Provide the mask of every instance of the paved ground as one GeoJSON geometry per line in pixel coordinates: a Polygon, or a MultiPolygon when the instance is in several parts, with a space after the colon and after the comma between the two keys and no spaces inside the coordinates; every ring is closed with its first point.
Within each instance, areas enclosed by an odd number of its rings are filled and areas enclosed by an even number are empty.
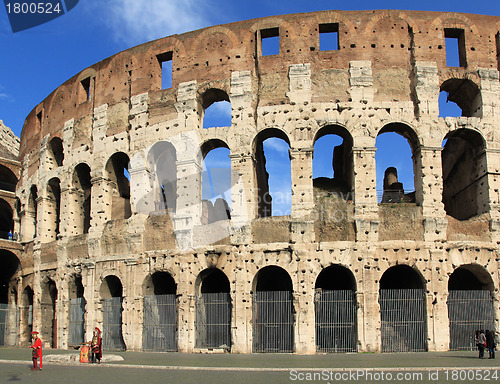
{"type": "MultiPolygon", "coordinates": [[[[59,364],[46,362],[43,372],[30,372],[30,349],[0,348],[0,383],[68,383],[75,384],[92,382],[97,383],[141,384],[160,383],[228,383],[232,384],[249,383],[265,384],[288,383],[423,383],[500,383],[500,360],[479,360],[474,352],[442,352],[387,354],[350,354],[303,356],[283,354],[218,355],[166,353],[123,352],[114,354],[124,357],[124,362],[97,365],[59,364]]],[[[45,350],[43,355],[75,353],[75,351],[45,350]]]]}

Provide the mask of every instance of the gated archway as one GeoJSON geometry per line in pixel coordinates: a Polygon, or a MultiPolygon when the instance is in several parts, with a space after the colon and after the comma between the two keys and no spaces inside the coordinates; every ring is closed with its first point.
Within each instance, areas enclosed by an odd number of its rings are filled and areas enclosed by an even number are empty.
{"type": "Polygon", "coordinates": [[[293,286],[292,281],[288,273],[282,268],[275,266],[271,266],[261,269],[257,274],[254,282],[253,305],[253,352],[294,352],[294,331],[293,286]]]}
{"type": "Polygon", "coordinates": [[[230,284],[228,278],[221,270],[214,268],[210,268],[201,272],[197,280],[196,313],[196,348],[217,348],[231,350],[231,309],[230,284]]]}
{"type": "Polygon", "coordinates": [[[398,352],[427,351],[426,306],[424,284],[419,274],[411,267],[404,265],[399,265],[390,268],[384,273],[380,281],[380,287],[379,298],[381,322],[381,340],[382,352],[398,352]]]}
{"type": "Polygon", "coordinates": [[[42,315],[41,324],[42,335],[52,348],[57,348],[57,315],[56,306],[58,291],[55,282],[51,279],[47,277],[42,283],[41,308],[41,317],[42,315]]]}
{"type": "Polygon", "coordinates": [[[448,287],[449,292],[447,301],[449,321],[450,337],[450,350],[475,350],[476,346],[474,338],[474,334],[475,330],[495,330],[494,320],[492,292],[494,288],[491,276],[483,267],[475,264],[470,264],[461,266],[454,271],[449,278],[448,287]]]}
{"type": "Polygon", "coordinates": [[[154,274],[147,277],[143,286],[144,293],[143,308],[143,349],[149,351],[177,351],[177,311],[176,284],[171,275],[167,272],[155,272],[154,274]]]}
{"type": "Polygon", "coordinates": [[[119,278],[113,275],[109,275],[102,282],[100,290],[100,295],[103,300],[103,348],[109,350],[125,350],[126,348],[123,338],[122,329],[122,315],[123,309],[122,307],[123,299],[122,295],[123,291],[121,282],[119,278]]]}
{"type": "Polygon", "coordinates": [[[0,252],[0,346],[7,345],[15,345],[17,341],[19,313],[18,308],[16,284],[16,280],[13,278],[20,269],[20,263],[18,258],[11,251],[1,249],[0,252]]]}
{"type": "Polygon", "coordinates": [[[84,288],[82,282],[82,277],[78,275],[72,277],[69,286],[70,308],[69,316],[70,316],[69,346],[77,346],[85,342],[85,325],[84,321],[86,301],[84,297],[84,288]]]}
{"type": "Polygon", "coordinates": [[[353,352],[357,352],[357,308],[355,292],[356,288],[355,280],[351,271],[346,268],[339,265],[331,265],[321,271],[316,281],[315,288],[315,305],[316,351],[322,353],[332,353],[353,352]]]}

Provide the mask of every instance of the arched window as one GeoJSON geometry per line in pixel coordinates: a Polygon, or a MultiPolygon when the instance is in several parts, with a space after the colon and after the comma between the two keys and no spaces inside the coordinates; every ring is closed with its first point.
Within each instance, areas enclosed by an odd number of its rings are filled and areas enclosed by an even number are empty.
{"type": "Polygon", "coordinates": [[[106,171],[112,185],[111,219],[127,219],[131,216],[130,195],[130,176],[128,171],[129,167],[129,158],[124,152],[117,152],[111,156],[106,165],[106,171]]]}
{"type": "Polygon", "coordinates": [[[0,190],[2,190],[11,192],[15,192],[16,185],[18,180],[14,173],[7,167],[3,165],[0,164],[0,190]]]}
{"type": "Polygon", "coordinates": [[[176,212],[177,196],[177,156],[175,148],[170,142],[162,141],[153,145],[149,151],[148,156],[148,163],[154,179],[154,211],[168,210],[171,214],[176,212]]]}
{"type": "Polygon", "coordinates": [[[201,148],[203,159],[202,188],[202,198],[203,202],[202,223],[207,224],[222,220],[227,220],[231,218],[230,210],[231,200],[231,162],[229,157],[230,151],[227,144],[219,140],[211,140],[204,143],[201,148]]]}
{"type": "Polygon", "coordinates": [[[289,139],[283,131],[271,128],[260,132],[255,139],[254,144],[255,164],[255,168],[257,184],[258,217],[283,216],[291,214],[291,164],[289,151],[290,147],[289,139]]]}
{"type": "Polygon", "coordinates": [[[448,79],[441,85],[440,90],[439,116],[442,117],[451,116],[482,117],[482,103],[481,94],[478,86],[470,80],[466,79],[448,79]],[[451,101],[454,105],[450,107],[447,103],[451,101]],[[458,112],[457,107],[461,110],[461,113],[458,112]]]}
{"type": "Polygon", "coordinates": [[[48,211],[52,218],[52,221],[47,225],[48,237],[52,240],[56,240],[57,235],[60,233],[60,219],[61,197],[61,193],[60,182],[58,178],[52,178],[49,182],[47,187],[48,207],[48,211]]]}
{"type": "Polygon", "coordinates": [[[49,143],[48,160],[49,164],[49,169],[54,169],[55,167],[59,167],[63,165],[64,156],[63,145],[62,140],[58,137],[53,137],[49,143]]]}
{"type": "Polygon", "coordinates": [[[348,200],[352,199],[353,171],[352,147],[353,143],[352,137],[348,131],[344,128],[339,126],[327,126],[320,129],[316,135],[314,142],[313,175],[313,181],[314,187],[333,193],[344,200],[348,200]]]}
{"type": "Polygon", "coordinates": [[[75,234],[85,234],[89,232],[91,216],[91,171],[89,166],[84,163],[80,163],[75,168],[73,176],[73,187],[78,191],[76,206],[74,207],[76,212],[74,214],[76,215],[75,230],[75,234]]]}
{"type": "Polygon", "coordinates": [[[376,142],[377,151],[375,156],[376,162],[378,201],[382,203],[393,203],[406,202],[408,203],[421,202],[421,197],[415,195],[415,169],[419,166],[420,160],[414,154],[419,145],[419,141],[413,129],[404,124],[396,123],[392,123],[383,127],[379,132],[376,142]]]}
{"type": "Polygon", "coordinates": [[[203,110],[202,117],[202,124],[203,128],[220,127],[231,126],[231,111],[232,113],[231,105],[228,94],[220,89],[212,88],[205,91],[201,96],[201,106],[203,110]]]}
{"type": "Polygon", "coordinates": [[[459,220],[465,220],[483,213],[487,212],[489,208],[489,193],[488,189],[486,155],[484,151],[485,145],[484,139],[479,132],[469,129],[459,129],[449,133],[445,138],[442,154],[443,186],[443,201],[445,210],[447,214],[459,220]]]}

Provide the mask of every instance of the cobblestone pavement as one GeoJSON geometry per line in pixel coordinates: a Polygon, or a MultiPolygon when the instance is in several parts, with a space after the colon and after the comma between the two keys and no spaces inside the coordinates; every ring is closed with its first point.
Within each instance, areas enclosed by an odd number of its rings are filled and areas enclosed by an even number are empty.
{"type": "MultiPolygon", "coordinates": [[[[46,362],[42,372],[30,372],[29,349],[7,348],[0,348],[0,383],[98,383],[187,383],[256,383],[260,384],[275,383],[418,383],[426,384],[455,383],[500,383],[500,364],[495,360],[479,360],[474,352],[438,352],[395,354],[350,354],[303,356],[279,354],[217,355],[127,352],[112,353],[124,357],[124,362],[97,365],[63,364],[46,362]]],[[[46,350],[43,355],[78,353],[74,351],[46,350]]]]}

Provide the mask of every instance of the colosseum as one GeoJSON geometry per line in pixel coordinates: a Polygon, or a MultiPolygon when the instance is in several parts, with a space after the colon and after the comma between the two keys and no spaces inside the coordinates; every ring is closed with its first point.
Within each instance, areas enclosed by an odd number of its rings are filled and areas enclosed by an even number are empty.
{"type": "Polygon", "coordinates": [[[124,51],[87,68],[58,87],[27,116],[20,139],[0,123],[0,214],[0,345],[26,345],[31,331],[38,330],[46,347],[69,349],[89,339],[95,325],[103,329],[104,349],[219,353],[285,352],[303,354],[307,353],[470,350],[474,329],[500,329],[499,261],[500,217],[500,111],[500,17],[454,13],[382,10],[378,11],[328,11],[263,18],[215,26],[153,41],[124,51]],[[376,190],[376,138],[389,131],[405,137],[411,149],[415,190],[407,192],[397,178],[397,169],[386,169],[383,191],[376,190]],[[284,141],[289,152],[284,165],[291,169],[291,214],[274,215],[264,141],[272,138],[284,141]],[[228,192],[214,201],[202,197],[204,158],[219,148],[226,149],[230,181],[228,192]],[[332,149],[333,178],[313,178],[313,158],[317,141],[330,134],[342,141],[332,149]],[[231,118],[229,125],[204,128],[205,111],[217,102],[230,102],[231,118]],[[441,91],[462,110],[461,117],[441,117],[439,99],[441,91]],[[446,62],[451,49],[456,49],[457,65],[446,62]],[[333,36],[334,44],[325,49],[320,39],[333,36]],[[271,41],[279,43],[271,54],[262,47],[271,41]]]}

